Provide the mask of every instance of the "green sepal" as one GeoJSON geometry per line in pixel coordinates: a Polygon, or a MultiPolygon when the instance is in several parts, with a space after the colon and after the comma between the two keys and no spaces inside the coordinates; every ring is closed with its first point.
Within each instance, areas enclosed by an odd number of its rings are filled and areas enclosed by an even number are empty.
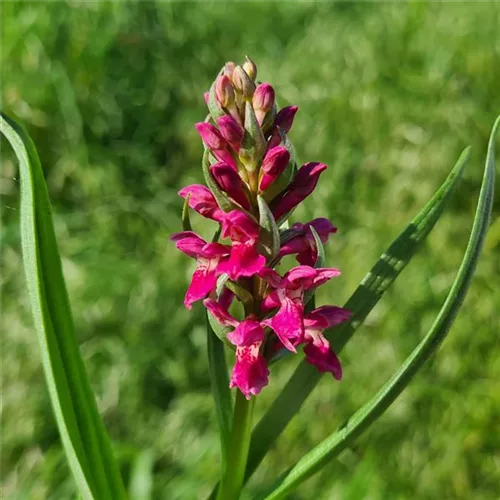
{"type": "Polygon", "coordinates": [[[311,225],[309,228],[314,238],[316,247],[317,253],[316,261],[314,265],[315,268],[321,268],[324,266],[326,258],[325,255],[325,251],[324,246],[315,228],[311,225]]]}
{"type": "Polygon", "coordinates": [[[184,231],[192,231],[192,228],[190,220],[189,205],[189,200],[191,195],[190,194],[185,198],[182,211],[182,226],[184,231]]]}
{"type": "Polygon", "coordinates": [[[261,196],[257,196],[259,211],[259,225],[261,229],[259,241],[260,247],[268,258],[273,259],[278,254],[280,247],[280,237],[279,230],[273,215],[266,202],[261,196]]]}

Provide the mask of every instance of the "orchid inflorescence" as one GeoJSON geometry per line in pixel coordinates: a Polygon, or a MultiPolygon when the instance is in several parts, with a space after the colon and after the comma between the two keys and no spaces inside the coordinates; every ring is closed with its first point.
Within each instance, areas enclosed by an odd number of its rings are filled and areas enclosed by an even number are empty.
{"type": "Polygon", "coordinates": [[[321,332],[348,319],[351,314],[343,308],[327,305],[307,312],[306,304],[314,289],[341,273],[338,269],[321,267],[322,245],[336,229],[326,218],[317,218],[305,224],[296,223],[290,229],[284,229],[288,216],[315,188],[320,175],[327,167],[324,163],[309,162],[297,169],[288,135],[298,108],[292,105],[277,111],[274,88],[268,83],[255,84],[257,67],[248,57],[243,67],[227,62],[205,97],[210,113],[205,122],[197,123],[196,128],[205,146],[203,168],[207,185],[194,184],[181,189],[179,193],[189,207],[203,216],[220,224],[220,236],[229,243],[207,242],[189,229],[171,236],[177,248],[198,262],[184,300],[185,306],[190,309],[195,301],[201,300],[214,319],[222,326],[228,328],[227,339],[236,349],[236,359],[229,386],[236,387],[248,398],[258,394],[268,382],[269,373],[268,364],[283,349],[296,353],[298,345],[303,344],[306,360],[323,372],[331,372],[336,379],[341,379],[342,373],[340,362],[321,332]],[[276,269],[284,256],[294,254],[300,265],[281,275],[276,269]],[[228,310],[235,298],[243,304],[244,319],[236,319],[228,310]]]}
{"type": "Polygon", "coordinates": [[[236,387],[248,398],[259,393],[268,382],[269,374],[268,364],[283,348],[295,353],[299,344],[305,344],[304,351],[307,361],[338,379],[342,377],[341,364],[321,332],[348,319],[350,312],[339,307],[325,306],[306,312],[306,302],[312,291],[341,272],[337,269],[320,267],[320,247],[336,229],[327,219],[319,218],[305,224],[296,223],[289,229],[281,229],[289,215],[314,189],[322,172],[327,168],[324,163],[309,162],[297,169],[288,135],[298,108],[290,105],[277,112],[274,88],[268,83],[255,84],[257,68],[248,57],[243,67],[228,61],[205,96],[210,113],[206,121],[195,124],[205,146],[203,167],[208,188],[197,183],[178,191],[188,206],[203,216],[221,224],[220,236],[229,243],[207,242],[191,230],[174,234],[172,238],[179,250],[196,259],[197,265],[183,303],[189,308],[200,299],[218,324],[231,329],[226,338],[236,349],[236,359],[229,386],[236,387]],[[295,254],[300,265],[281,275],[276,270],[283,256],[295,254]],[[234,299],[240,300],[244,306],[244,319],[236,319],[228,310],[234,299]]]}

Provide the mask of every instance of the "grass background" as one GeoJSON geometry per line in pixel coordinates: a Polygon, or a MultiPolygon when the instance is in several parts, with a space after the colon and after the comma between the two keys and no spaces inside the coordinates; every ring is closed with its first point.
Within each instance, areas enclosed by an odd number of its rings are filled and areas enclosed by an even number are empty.
{"type": "MultiPolygon", "coordinates": [[[[356,410],[389,377],[429,327],[450,286],[466,245],[482,172],[489,130],[500,109],[500,3],[391,4],[218,2],[212,3],[62,3],[7,2],[2,4],[1,57],[3,110],[26,124],[38,148],[53,203],[55,224],[83,356],[133,498],[192,499],[206,496],[218,474],[218,444],[208,378],[202,310],[185,311],[181,301],[193,265],[169,243],[169,235],[180,228],[181,201],[175,193],[183,185],[201,181],[201,144],[192,124],[206,115],[202,96],[223,63],[249,54],[259,65],[259,78],[274,84],[281,104],[298,104],[300,108],[291,137],[302,161],[323,161],[329,165],[315,193],[294,216],[294,221],[327,215],[340,229],[327,248],[328,264],[343,269],[343,276],[321,289],[317,303],[342,303],[386,246],[434,192],[467,144],[474,146],[467,172],[447,211],[414,261],[369,317],[342,355],[346,378],[339,384],[325,377],[250,482],[249,499],[356,410]]],[[[500,364],[499,321],[500,219],[497,193],[491,231],[469,295],[445,345],[388,412],[348,451],[301,487],[291,499],[497,499],[500,495],[500,364]]],[[[62,499],[75,497],[44,383],[36,337],[33,331],[20,256],[17,167],[11,151],[2,138],[1,183],[2,209],[2,448],[1,459],[3,494],[9,499],[62,499]]],[[[295,359],[277,366],[270,385],[259,398],[256,413],[262,413],[293,369],[295,359]]]]}

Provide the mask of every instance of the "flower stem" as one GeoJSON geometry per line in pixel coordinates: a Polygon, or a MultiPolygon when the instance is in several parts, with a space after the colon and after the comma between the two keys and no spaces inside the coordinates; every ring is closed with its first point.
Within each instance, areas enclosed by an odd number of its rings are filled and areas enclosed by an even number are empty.
{"type": "Polygon", "coordinates": [[[236,396],[233,418],[230,446],[228,458],[227,467],[223,474],[218,493],[217,500],[238,500],[243,485],[251,434],[251,426],[254,403],[254,396],[249,401],[238,389],[236,396]]]}

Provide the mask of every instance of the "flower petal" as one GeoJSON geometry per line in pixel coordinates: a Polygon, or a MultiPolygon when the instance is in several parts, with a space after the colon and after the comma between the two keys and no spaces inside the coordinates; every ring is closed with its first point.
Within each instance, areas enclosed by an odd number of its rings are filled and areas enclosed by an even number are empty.
{"type": "Polygon", "coordinates": [[[224,213],[218,205],[213,195],[207,187],[199,184],[195,184],[184,187],[178,193],[181,197],[186,198],[189,196],[189,206],[203,216],[219,222],[223,219],[224,213]]]}
{"type": "Polygon", "coordinates": [[[212,175],[221,189],[227,193],[230,197],[244,208],[249,210],[250,204],[245,194],[242,180],[236,170],[229,164],[222,161],[211,166],[210,169],[212,175]]]}
{"type": "Polygon", "coordinates": [[[309,162],[303,165],[298,171],[294,179],[282,196],[275,198],[270,207],[274,215],[277,220],[291,211],[313,191],[317,184],[320,175],[327,167],[324,163],[309,162]]]}
{"type": "Polygon", "coordinates": [[[340,307],[335,306],[325,305],[314,310],[305,316],[304,323],[306,334],[306,338],[308,329],[317,330],[323,330],[335,326],[348,320],[352,315],[351,311],[340,307]]]}
{"type": "Polygon", "coordinates": [[[238,324],[235,330],[227,335],[227,337],[232,344],[239,347],[246,346],[264,341],[265,332],[259,321],[255,318],[249,317],[238,324]]]}
{"type": "Polygon", "coordinates": [[[245,243],[233,242],[231,253],[229,260],[220,264],[220,272],[228,274],[231,279],[235,280],[241,277],[246,277],[251,276],[259,272],[265,266],[265,257],[257,253],[256,248],[256,241],[252,240],[249,240],[245,243]]]}
{"type": "Polygon", "coordinates": [[[224,238],[228,237],[233,241],[245,241],[250,238],[255,240],[258,239],[259,233],[259,226],[249,215],[239,210],[233,210],[224,214],[222,222],[222,232],[221,236],[224,238]]]}
{"type": "Polygon", "coordinates": [[[177,248],[181,251],[187,255],[191,257],[196,258],[201,254],[203,247],[208,243],[198,235],[192,231],[185,231],[183,232],[175,233],[170,237],[171,241],[175,242],[177,248]]]}
{"type": "Polygon", "coordinates": [[[304,352],[306,356],[306,361],[313,365],[321,372],[328,372],[332,373],[333,377],[338,380],[341,380],[342,376],[342,369],[340,361],[334,352],[330,349],[328,341],[319,333],[313,342],[308,343],[304,348],[304,352]]]}
{"type": "Polygon", "coordinates": [[[185,296],[184,303],[187,309],[191,309],[193,303],[204,298],[212,291],[216,284],[217,276],[216,269],[220,259],[205,259],[201,258],[197,260],[197,268],[193,274],[192,279],[185,296]]]}
{"type": "Polygon", "coordinates": [[[247,399],[250,399],[252,395],[258,395],[264,387],[268,384],[269,370],[263,356],[259,354],[260,347],[260,343],[248,346],[242,347],[238,347],[236,353],[236,362],[232,371],[230,383],[230,387],[238,387],[240,391],[244,394],[247,399]]]}
{"type": "Polygon", "coordinates": [[[240,324],[234,317],[230,315],[227,309],[221,303],[214,300],[209,297],[202,302],[207,309],[218,322],[223,326],[231,326],[236,327],[240,324]]]}
{"type": "Polygon", "coordinates": [[[295,344],[302,342],[304,334],[304,328],[303,317],[304,307],[301,301],[294,301],[281,292],[278,292],[281,303],[280,310],[271,318],[264,320],[262,324],[271,328],[276,334],[284,346],[284,347],[293,352],[296,352],[295,344]]]}

